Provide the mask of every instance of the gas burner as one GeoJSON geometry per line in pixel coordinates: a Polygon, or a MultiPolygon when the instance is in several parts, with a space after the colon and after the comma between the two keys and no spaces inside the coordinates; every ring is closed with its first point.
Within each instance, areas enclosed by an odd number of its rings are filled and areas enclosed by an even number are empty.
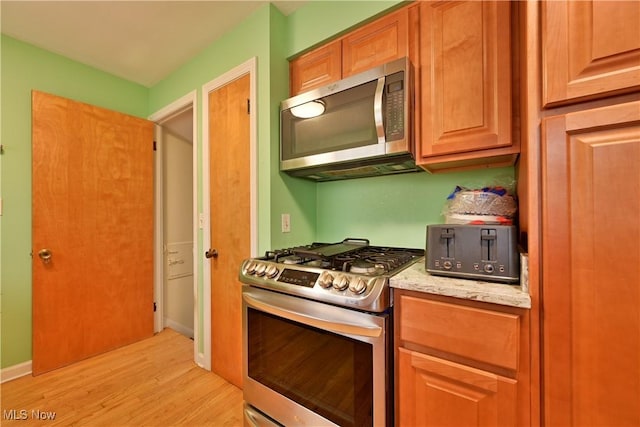
{"type": "Polygon", "coordinates": [[[379,274],[382,267],[373,263],[368,260],[360,259],[356,259],[351,263],[350,267],[349,272],[356,274],[362,274],[366,275],[379,274]]]}
{"type": "Polygon", "coordinates": [[[344,271],[348,271],[352,263],[356,260],[355,256],[348,254],[342,254],[340,255],[335,255],[331,261],[331,268],[335,270],[344,271]]]}
{"type": "Polygon", "coordinates": [[[310,267],[314,267],[327,268],[329,267],[329,263],[325,261],[321,260],[313,260],[306,262],[303,264],[310,267]]]}
{"type": "Polygon", "coordinates": [[[286,256],[283,258],[279,258],[279,261],[285,264],[299,264],[303,263],[304,259],[298,256],[294,255],[289,255],[291,256],[286,256]]]}

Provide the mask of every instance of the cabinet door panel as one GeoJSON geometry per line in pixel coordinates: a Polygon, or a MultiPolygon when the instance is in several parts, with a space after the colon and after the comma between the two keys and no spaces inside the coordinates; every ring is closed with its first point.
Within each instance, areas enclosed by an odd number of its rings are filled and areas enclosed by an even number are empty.
{"type": "Polygon", "coordinates": [[[543,101],[546,106],[582,98],[588,99],[636,90],[640,87],[640,2],[634,1],[548,1],[542,3],[543,101]]]}
{"type": "Polygon", "coordinates": [[[426,158],[442,155],[511,146],[511,85],[510,2],[483,2],[467,1],[463,2],[421,2],[420,34],[421,52],[421,89],[422,127],[421,157],[426,158]]]}
{"type": "Polygon", "coordinates": [[[399,394],[398,425],[447,426],[474,426],[501,425],[510,426],[516,423],[516,410],[517,382],[511,379],[402,348],[398,349],[399,394]]]}
{"type": "Polygon", "coordinates": [[[623,426],[640,425],[640,318],[638,314],[640,297],[640,154],[640,102],[632,102],[549,118],[543,122],[543,145],[542,276],[544,291],[544,412],[546,425],[610,425],[623,426]]]}
{"type": "Polygon", "coordinates": [[[341,48],[340,41],[335,41],[301,56],[290,62],[290,94],[293,96],[331,83],[340,80],[342,76],[341,71],[341,48]]]}
{"type": "Polygon", "coordinates": [[[459,356],[516,371],[518,366],[518,359],[520,320],[516,315],[433,301],[403,295],[399,299],[401,309],[399,321],[399,338],[404,341],[411,342],[459,356]]]}
{"type": "Polygon", "coordinates": [[[343,58],[343,76],[347,77],[396,59],[409,55],[408,44],[408,9],[405,8],[382,18],[355,31],[344,37],[342,44],[343,58]]]}

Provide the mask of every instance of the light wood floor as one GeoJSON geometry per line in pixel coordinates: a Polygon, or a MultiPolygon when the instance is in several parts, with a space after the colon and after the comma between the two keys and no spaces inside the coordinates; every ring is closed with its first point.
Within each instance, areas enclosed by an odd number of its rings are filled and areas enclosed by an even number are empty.
{"type": "Polygon", "coordinates": [[[0,385],[2,412],[0,422],[2,426],[106,426],[242,426],[242,391],[214,374],[198,367],[193,361],[193,341],[168,328],[154,337],[37,377],[26,376],[0,385]],[[35,419],[36,413],[31,411],[38,411],[42,414],[55,412],[55,419],[46,421],[35,419]],[[10,410],[16,410],[14,419],[26,416],[26,420],[8,420],[10,410]]]}

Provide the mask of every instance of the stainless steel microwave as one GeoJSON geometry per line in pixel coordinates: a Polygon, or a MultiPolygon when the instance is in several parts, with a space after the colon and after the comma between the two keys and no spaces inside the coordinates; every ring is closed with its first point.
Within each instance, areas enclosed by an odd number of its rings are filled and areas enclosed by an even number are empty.
{"type": "Polygon", "coordinates": [[[411,63],[407,58],[402,58],[323,87],[289,98],[281,103],[280,169],[291,175],[318,181],[325,181],[419,171],[414,162],[412,133],[413,91],[411,63]]]}

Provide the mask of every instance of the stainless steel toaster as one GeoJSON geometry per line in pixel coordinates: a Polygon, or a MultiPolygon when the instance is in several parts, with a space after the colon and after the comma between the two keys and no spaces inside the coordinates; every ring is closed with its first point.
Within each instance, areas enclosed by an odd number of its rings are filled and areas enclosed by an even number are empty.
{"type": "Polygon", "coordinates": [[[426,251],[425,269],[431,274],[438,275],[508,283],[519,282],[519,257],[517,247],[516,227],[508,225],[477,225],[437,224],[427,226],[426,251]]]}

